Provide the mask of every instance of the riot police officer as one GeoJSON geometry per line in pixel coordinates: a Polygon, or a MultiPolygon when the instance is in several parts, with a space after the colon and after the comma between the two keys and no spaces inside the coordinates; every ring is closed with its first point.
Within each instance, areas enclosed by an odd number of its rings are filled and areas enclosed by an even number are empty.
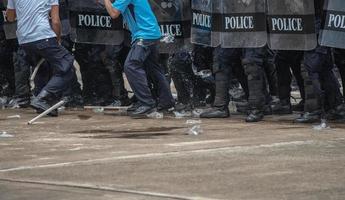
{"type": "MultiPolygon", "coordinates": [[[[305,104],[304,113],[298,118],[295,121],[299,123],[309,123],[314,122],[319,120],[324,111],[329,110],[340,110],[336,113],[343,113],[342,103],[342,99],[340,93],[339,84],[332,71],[333,67],[331,49],[327,47],[322,46],[318,46],[313,50],[304,52],[303,63],[302,68],[302,72],[304,80],[305,92],[305,104]]],[[[318,33],[320,30],[322,22],[323,8],[324,1],[318,1],[314,0],[315,7],[316,19],[315,23],[315,27],[318,33]]]]}
{"type": "Polygon", "coordinates": [[[187,49],[184,49],[171,55],[169,66],[170,72],[176,88],[178,97],[177,102],[175,109],[180,112],[185,111],[190,111],[195,108],[203,107],[207,104],[212,104],[214,100],[215,90],[215,86],[212,73],[213,60],[208,58],[214,53],[214,48],[202,46],[203,45],[193,45],[193,49],[191,54],[187,49]]]}
{"type": "Polygon", "coordinates": [[[278,78],[279,96],[279,100],[280,100],[279,104],[272,107],[273,114],[291,114],[293,110],[298,111],[303,111],[304,107],[305,98],[304,83],[301,72],[301,64],[303,56],[303,51],[278,51],[275,57],[275,63],[277,71],[278,78]],[[291,96],[291,89],[292,77],[291,70],[296,80],[300,91],[302,100],[297,106],[293,107],[290,100],[291,96]]]}
{"type": "Polygon", "coordinates": [[[5,34],[3,28],[4,20],[3,12],[5,9],[3,2],[0,2],[0,56],[0,61],[1,59],[0,66],[0,107],[4,107],[7,103],[8,97],[10,97],[13,93],[14,88],[13,87],[13,63],[11,59],[13,51],[14,51],[13,41],[9,40],[6,40],[5,34]]]}
{"type": "Polygon", "coordinates": [[[268,97],[267,86],[266,82],[264,69],[265,61],[268,55],[268,47],[264,47],[260,48],[250,48],[244,49],[244,53],[242,62],[245,74],[246,74],[248,82],[249,98],[248,96],[249,110],[246,120],[246,122],[256,122],[260,121],[264,118],[265,112],[265,107],[269,100],[268,97]]]}
{"type": "Polygon", "coordinates": [[[242,49],[232,49],[228,48],[228,49],[217,47],[215,50],[214,64],[214,68],[213,70],[215,78],[215,86],[216,90],[215,99],[212,109],[207,110],[200,115],[201,118],[226,118],[230,116],[228,105],[229,105],[230,97],[229,93],[230,81],[232,77],[232,73],[234,68],[241,67],[241,61],[242,49]]]}

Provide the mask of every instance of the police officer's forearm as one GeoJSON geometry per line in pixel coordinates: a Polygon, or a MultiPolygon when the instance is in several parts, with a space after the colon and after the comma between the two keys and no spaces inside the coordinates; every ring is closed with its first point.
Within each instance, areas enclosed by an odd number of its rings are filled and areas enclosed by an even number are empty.
{"type": "Polygon", "coordinates": [[[104,0],[104,3],[107,11],[110,16],[114,19],[119,17],[120,13],[119,11],[113,8],[111,0],[104,0]]]}

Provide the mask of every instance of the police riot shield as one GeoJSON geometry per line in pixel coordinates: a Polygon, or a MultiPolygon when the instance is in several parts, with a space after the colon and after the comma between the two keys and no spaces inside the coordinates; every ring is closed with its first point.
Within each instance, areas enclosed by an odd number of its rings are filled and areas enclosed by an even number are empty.
{"type": "Polygon", "coordinates": [[[345,49],[345,1],[343,0],[327,0],[329,1],[325,1],[325,7],[324,5],[325,13],[325,18],[323,28],[320,33],[319,37],[319,41],[320,45],[329,47],[345,49]]]}
{"type": "Polygon", "coordinates": [[[69,12],[68,7],[67,0],[59,0],[59,12],[62,28],[62,36],[66,36],[70,34],[71,27],[69,17],[69,12]]]}
{"type": "Polygon", "coordinates": [[[190,36],[190,8],[185,8],[190,5],[189,0],[149,0],[150,4],[159,24],[162,36],[166,38],[170,37],[169,41],[163,39],[159,45],[160,53],[175,53],[179,49],[189,44],[190,36]]]}
{"type": "Polygon", "coordinates": [[[266,6],[265,0],[222,0],[222,26],[221,43],[222,47],[227,48],[251,48],[262,47],[266,45],[267,41],[266,19],[265,10],[266,6]]]}
{"type": "Polygon", "coordinates": [[[220,45],[221,21],[221,0],[192,0],[192,18],[191,37],[191,41],[193,44],[197,44],[211,47],[215,47],[220,45]]]}
{"type": "Polygon", "coordinates": [[[13,22],[11,23],[6,21],[5,15],[7,4],[7,0],[3,0],[3,5],[4,7],[1,14],[3,15],[3,18],[4,22],[3,27],[5,34],[6,39],[13,39],[17,38],[16,34],[17,26],[17,22],[13,22]]]}
{"type": "Polygon", "coordinates": [[[317,45],[317,39],[315,27],[315,15],[314,0],[267,0],[267,8],[268,31],[269,35],[268,44],[270,49],[277,50],[309,50],[314,49],[317,45]]]}
{"type": "Polygon", "coordinates": [[[69,0],[68,3],[69,4],[71,29],[71,36],[72,40],[78,43],[98,44],[111,45],[120,45],[124,40],[123,22],[121,17],[114,20],[109,16],[105,8],[103,3],[99,3],[95,0],[69,0]]]}

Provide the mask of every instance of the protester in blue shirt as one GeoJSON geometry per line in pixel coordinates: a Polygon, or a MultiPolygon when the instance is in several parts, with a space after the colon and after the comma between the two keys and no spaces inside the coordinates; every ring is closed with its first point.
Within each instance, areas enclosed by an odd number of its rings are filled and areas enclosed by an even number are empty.
{"type": "Polygon", "coordinates": [[[17,18],[18,27],[17,32],[18,41],[21,46],[26,52],[31,60],[30,61],[33,67],[36,61],[41,58],[44,58],[54,69],[54,73],[53,75],[47,84],[41,91],[31,102],[31,106],[40,112],[41,112],[50,108],[52,103],[51,99],[57,96],[60,96],[62,92],[66,90],[74,74],[74,70],[73,66],[74,58],[71,53],[59,44],[61,35],[61,24],[59,16],[59,5],[58,0],[8,0],[6,15],[7,19],[12,22],[17,18]],[[35,61],[31,59],[35,57],[35,61]]]}
{"type": "Polygon", "coordinates": [[[130,85],[135,95],[139,101],[139,103],[128,110],[132,111],[130,115],[134,118],[139,118],[144,117],[157,110],[157,106],[156,102],[153,98],[148,84],[147,77],[149,77],[158,85],[159,95],[158,110],[163,110],[168,109],[174,106],[174,101],[171,92],[169,84],[165,77],[163,68],[158,63],[159,55],[158,46],[157,46],[161,37],[160,29],[156,18],[152,10],[148,0],[117,0],[113,3],[109,0],[104,0],[105,6],[109,14],[113,18],[117,18],[121,14],[132,35],[132,46],[125,63],[124,70],[130,85]]]}

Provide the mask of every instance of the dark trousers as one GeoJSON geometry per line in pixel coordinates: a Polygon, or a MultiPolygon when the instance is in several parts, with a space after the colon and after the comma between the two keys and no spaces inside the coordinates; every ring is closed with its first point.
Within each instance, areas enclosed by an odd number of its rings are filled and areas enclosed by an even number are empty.
{"type": "MultiPolygon", "coordinates": [[[[33,92],[35,96],[39,94],[42,89],[46,86],[50,79],[53,75],[54,69],[47,61],[44,61],[39,67],[38,71],[34,80],[35,87],[33,92]]],[[[76,96],[81,95],[81,88],[76,75],[74,75],[72,80],[71,83],[71,87],[64,91],[62,95],[65,96],[76,96]]],[[[62,37],[62,46],[66,48],[68,51],[72,52],[73,44],[73,43],[69,38],[69,36],[66,36],[62,37]]],[[[37,64],[36,62],[35,65],[37,64]]]]}
{"type": "Polygon", "coordinates": [[[130,85],[135,95],[141,104],[150,106],[154,106],[156,102],[153,97],[150,89],[148,83],[148,77],[155,83],[157,84],[158,90],[158,100],[159,105],[164,106],[168,106],[174,104],[174,102],[168,82],[165,77],[164,68],[159,65],[159,54],[157,45],[155,41],[136,40],[133,44],[125,62],[125,68],[124,70],[127,77],[130,85]]]}
{"type": "MultiPolygon", "coordinates": [[[[194,85],[193,95],[193,99],[194,105],[198,106],[202,105],[205,100],[209,101],[206,103],[212,103],[214,102],[215,90],[215,81],[213,76],[209,76],[205,77],[195,76],[194,85]],[[206,96],[210,93],[210,98],[206,100],[206,96]]],[[[209,70],[213,71],[213,57],[215,48],[211,47],[208,47],[200,45],[193,45],[192,58],[193,63],[192,67],[196,72],[200,72],[204,70],[209,70]]]]}
{"type": "Polygon", "coordinates": [[[271,50],[268,48],[266,48],[266,57],[264,60],[264,69],[267,81],[269,87],[269,91],[271,96],[278,96],[278,81],[277,70],[274,61],[274,57],[275,59],[276,52],[271,50]]]}
{"type": "Polygon", "coordinates": [[[278,77],[279,97],[282,103],[286,103],[290,104],[291,90],[292,75],[291,70],[297,82],[297,84],[299,88],[302,100],[306,99],[305,98],[304,81],[301,72],[301,64],[303,57],[303,52],[299,51],[278,51],[275,57],[275,63],[278,77]]]}
{"type": "Polygon", "coordinates": [[[124,86],[123,70],[123,65],[124,61],[121,59],[125,50],[122,45],[107,45],[85,44],[77,43],[76,46],[75,58],[79,64],[81,72],[83,79],[83,94],[86,99],[93,98],[91,97],[103,98],[107,102],[109,98],[112,102],[114,98],[118,100],[128,98],[128,93],[124,86]]]}
{"type": "MultiPolygon", "coordinates": [[[[242,49],[228,49],[217,47],[215,51],[214,67],[213,71],[215,75],[216,91],[214,106],[217,107],[221,107],[228,106],[230,100],[229,93],[230,81],[232,78],[232,72],[236,72],[241,70],[234,70],[234,68],[241,68],[241,61],[242,49]]],[[[246,90],[246,82],[241,82],[242,87],[246,90]]],[[[239,78],[240,81],[244,79],[239,78]]]]}
{"type": "Polygon", "coordinates": [[[267,47],[260,48],[252,48],[244,49],[243,59],[242,61],[245,73],[247,75],[248,83],[249,94],[248,101],[249,105],[252,110],[258,109],[259,110],[263,110],[267,100],[266,98],[268,95],[264,69],[265,60],[267,57],[267,47]]]}
{"type": "Polygon", "coordinates": [[[24,44],[22,46],[26,53],[27,53],[31,63],[37,63],[37,59],[43,58],[50,64],[53,69],[53,74],[49,81],[43,89],[52,94],[61,95],[70,85],[74,75],[74,70],[73,66],[74,58],[70,52],[60,45],[57,42],[56,38],[51,38],[24,44]]]}
{"type": "Polygon", "coordinates": [[[306,96],[305,111],[310,112],[320,110],[323,102],[327,103],[329,109],[338,106],[341,102],[339,84],[332,70],[333,68],[331,53],[330,49],[325,47],[318,47],[314,50],[305,52],[304,55],[304,62],[302,70],[304,71],[305,81],[306,96]]]}
{"type": "Polygon", "coordinates": [[[14,59],[13,57],[14,62],[14,66],[15,84],[15,96],[18,97],[28,97],[31,95],[30,92],[29,77],[30,79],[30,68],[31,66],[27,59],[28,57],[25,51],[22,47],[19,47],[17,51],[14,54],[14,59]]]}
{"type": "Polygon", "coordinates": [[[192,60],[190,55],[187,51],[183,50],[180,51],[175,53],[170,56],[169,61],[169,70],[173,81],[177,92],[178,102],[179,103],[192,105],[193,103],[193,93],[195,88],[194,86],[195,76],[192,69],[192,60]]]}
{"type": "Polygon", "coordinates": [[[345,95],[345,49],[335,49],[334,51],[335,63],[337,66],[339,70],[339,74],[340,73],[343,86],[343,95],[345,95]]]}
{"type": "Polygon", "coordinates": [[[124,70],[120,60],[121,55],[121,51],[123,51],[124,50],[122,45],[111,45],[113,46],[106,45],[104,50],[101,54],[102,61],[108,71],[110,75],[111,81],[113,88],[113,94],[114,98],[119,100],[123,99],[128,98],[128,93],[125,87],[123,75],[124,70]]]}
{"type": "Polygon", "coordinates": [[[4,32],[0,30],[0,96],[4,95],[5,96],[12,96],[14,91],[15,83],[15,79],[13,75],[15,73],[13,72],[14,68],[13,67],[12,56],[16,49],[17,45],[15,40],[6,40],[5,37],[4,32]]]}
{"type": "Polygon", "coordinates": [[[207,47],[199,45],[193,45],[193,54],[192,54],[194,66],[195,66],[197,71],[206,70],[210,69],[210,68],[213,64],[213,54],[214,48],[210,47],[207,47]]]}
{"type": "MultiPolygon", "coordinates": [[[[52,66],[47,62],[45,61],[39,67],[39,69],[34,80],[35,87],[33,92],[35,96],[37,96],[45,86],[46,86],[50,79],[53,75],[54,70],[52,66]]],[[[78,83],[77,76],[75,75],[73,75],[73,77],[70,83],[71,83],[70,87],[63,91],[62,95],[66,97],[71,96],[76,96],[81,95],[81,93],[80,84],[78,83]]]]}

